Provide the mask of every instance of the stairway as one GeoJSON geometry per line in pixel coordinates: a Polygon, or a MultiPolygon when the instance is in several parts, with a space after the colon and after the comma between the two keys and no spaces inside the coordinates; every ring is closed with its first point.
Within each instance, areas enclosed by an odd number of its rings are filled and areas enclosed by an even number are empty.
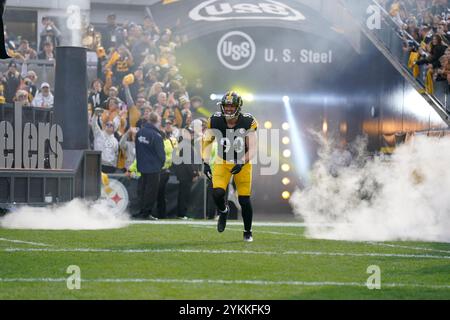
{"type": "MultiPolygon", "coordinates": [[[[450,125],[450,114],[447,107],[448,88],[442,89],[442,83],[435,83],[439,92],[432,94],[428,92],[422,79],[414,77],[412,70],[408,67],[406,58],[402,46],[404,40],[400,34],[398,25],[386,11],[374,0],[340,0],[341,3],[353,18],[360,26],[361,31],[388,60],[403,77],[413,86],[448,125],[450,125]],[[374,9],[382,15],[379,20],[382,27],[378,28],[369,27],[367,22],[370,16],[374,14],[374,9]],[[371,5],[373,10],[367,10],[371,5]]],[[[404,33],[409,40],[413,41],[412,37],[404,33]]]]}

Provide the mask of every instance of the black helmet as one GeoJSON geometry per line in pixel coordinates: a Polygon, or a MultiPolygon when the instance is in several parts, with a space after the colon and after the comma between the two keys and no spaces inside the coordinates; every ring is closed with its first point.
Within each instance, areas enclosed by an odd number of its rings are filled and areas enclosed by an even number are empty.
{"type": "Polygon", "coordinates": [[[237,93],[233,91],[228,91],[223,97],[220,103],[219,103],[221,111],[224,117],[228,119],[233,119],[239,116],[243,103],[243,101],[241,97],[237,93]],[[231,114],[227,114],[225,111],[224,106],[226,106],[227,105],[231,105],[235,107],[236,109],[235,113],[231,114]]]}

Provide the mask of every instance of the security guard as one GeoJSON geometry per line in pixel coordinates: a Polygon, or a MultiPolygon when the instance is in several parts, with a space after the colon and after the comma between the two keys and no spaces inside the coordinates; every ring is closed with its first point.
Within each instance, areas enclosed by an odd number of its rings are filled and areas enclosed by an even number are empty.
{"type": "Polygon", "coordinates": [[[140,198],[140,212],[139,216],[144,219],[157,220],[151,214],[152,209],[156,201],[157,197],[161,170],[165,163],[166,158],[163,139],[160,132],[157,128],[159,117],[157,113],[151,113],[149,119],[138,132],[136,138],[136,154],[137,168],[141,175],[139,180],[140,198]]]}

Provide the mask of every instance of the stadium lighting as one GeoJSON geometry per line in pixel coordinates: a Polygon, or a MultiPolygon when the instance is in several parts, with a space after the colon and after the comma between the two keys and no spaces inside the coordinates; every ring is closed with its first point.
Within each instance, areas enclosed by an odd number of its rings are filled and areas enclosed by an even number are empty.
{"type": "Polygon", "coordinates": [[[282,197],[284,200],[288,200],[289,199],[291,195],[289,191],[284,191],[282,194],[282,197]]]}
{"type": "Polygon", "coordinates": [[[291,182],[289,178],[286,177],[282,179],[282,184],[286,186],[290,184],[290,182],[291,182]]]}
{"type": "Polygon", "coordinates": [[[247,93],[243,95],[243,99],[248,102],[253,102],[255,98],[254,99],[254,95],[250,93],[247,93]]]}
{"type": "Polygon", "coordinates": [[[283,137],[282,139],[282,143],[285,145],[288,145],[290,142],[290,138],[286,136],[287,137],[283,137]]]}
{"type": "Polygon", "coordinates": [[[327,134],[328,130],[328,122],[325,120],[324,119],[322,130],[324,134],[327,134]]]}
{"type": "Polygon", "coordinates": [[[283,157],[288,158],[292,157],[291,156],[291,150],[287,149],[283,151],[283,157]]]}
{"type": "MultiPolygon", "coordinates": [[[[293,162],[295,166],[296,170],[305,183],[309,181],[309,170],[307,154],[305,150],[304,144],[302,140],[302,135],[299,126],[300,122],[298,118],[294,113],[291,105],[289,97],[285,96],[283,100],[287,118],[287,127],[284,123],[282,129],[289,128],[290,136],[292,140],[292,150],[293,162]]],[[[290,171],[290,166],[288,170],[284,172],[290,171]]]]}
{"type": "Polygon", "coordinates": [[[273,126],[271,121],[266,121],[264,124],[265,129],[271,129],[272,127],[273,126]]]}
{"type": "Polygon", "coordinates": [[[282,129],[287,131],[288,130],[290,129],[290,126],[288,122],[284,122],[282,125],[282,129]]]}
{"type": "Polygon", "coordinates": [[[213,101],[217,100],[217,95],[215,94],[211,94],[210,97],[211,100],[213,101]]]}
{"type": "Polygon", "coordinates": [[[283,164],[281,167],[281,168],[283,172],[289,172],[290,170],[291,169],[289,164],[283,164]]]}

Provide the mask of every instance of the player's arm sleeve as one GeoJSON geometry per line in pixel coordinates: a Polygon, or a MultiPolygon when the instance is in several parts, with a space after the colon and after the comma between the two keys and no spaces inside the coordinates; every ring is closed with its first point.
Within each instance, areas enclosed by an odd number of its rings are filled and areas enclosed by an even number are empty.
{"type": "Polygon", "coordinates": [[[213,130],[211,124],[211,118],[209,118],[207,122],[207,129],[206,129],[202,139],[202,142],[201,155],[204,162],[209,163],[211,156],[212,145],[215,138],[213,132],[213,130]]]}

